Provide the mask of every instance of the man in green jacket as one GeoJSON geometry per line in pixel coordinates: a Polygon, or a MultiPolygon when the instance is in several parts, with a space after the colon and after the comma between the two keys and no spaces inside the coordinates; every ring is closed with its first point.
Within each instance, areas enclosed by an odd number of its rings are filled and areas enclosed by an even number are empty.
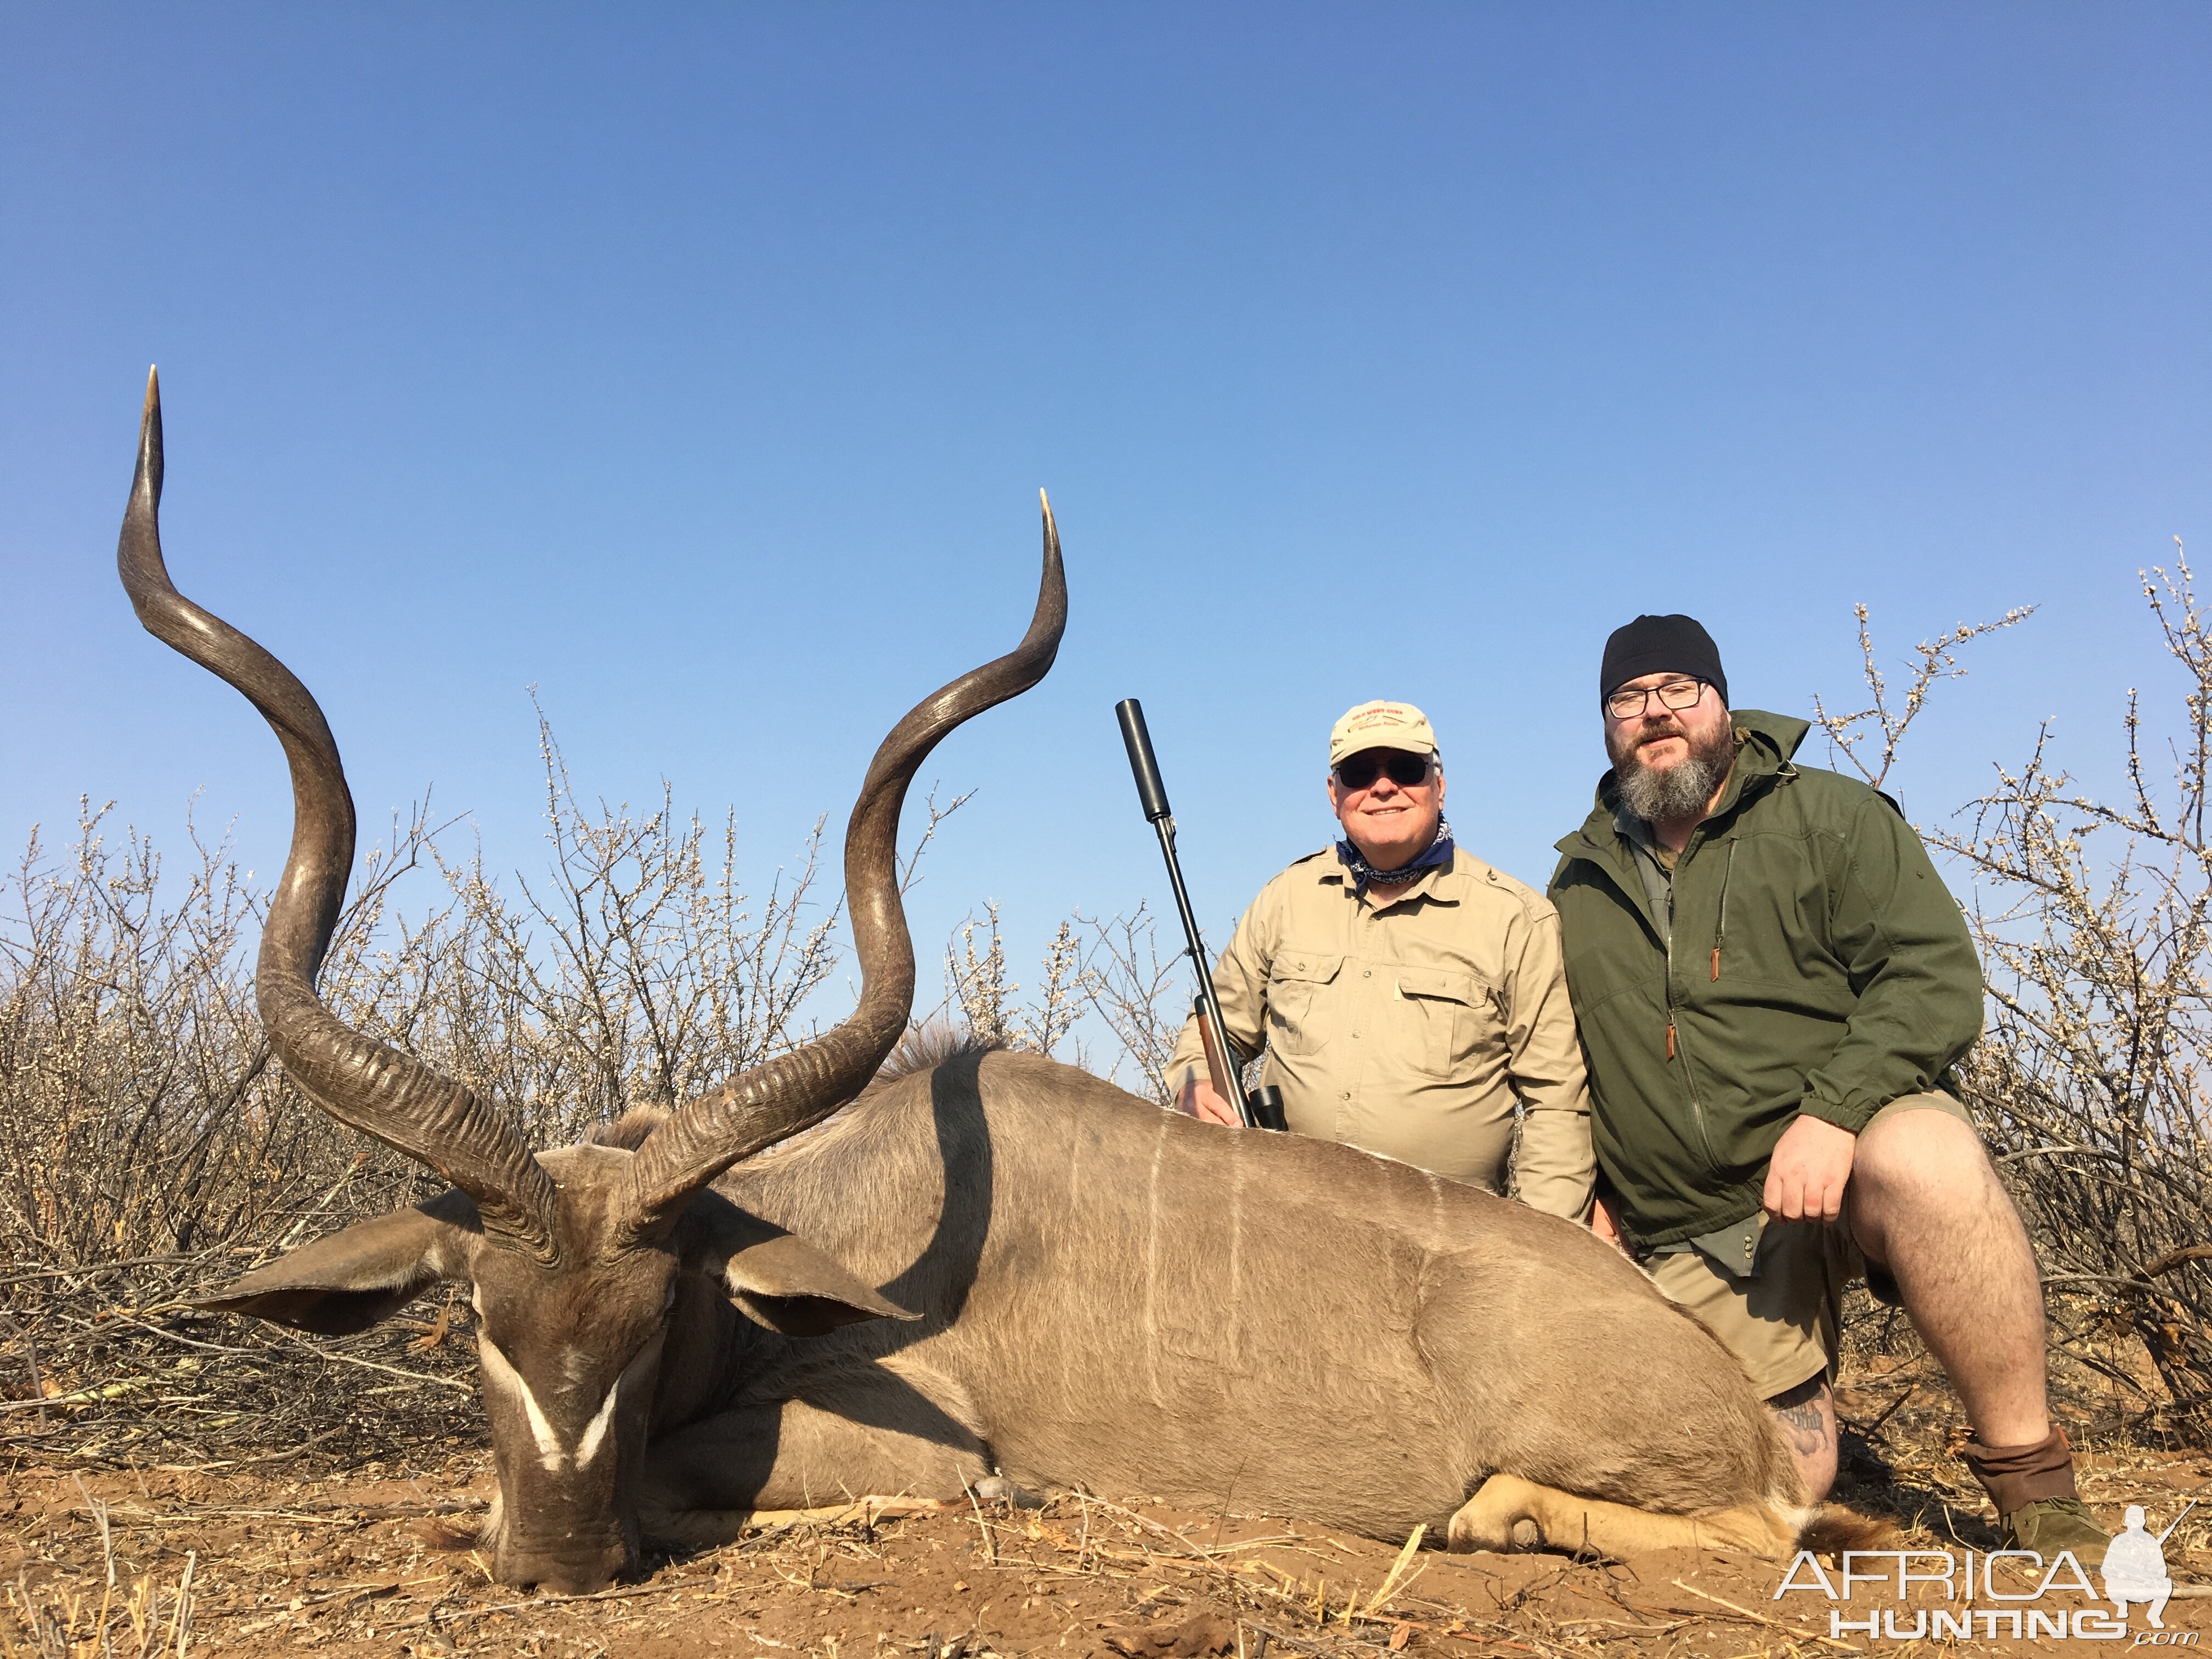
{"type": "Polygon", "coordinates": [[[1589,1063],[1594,1137],[1606,1191],[1595,1224],[1642,1261],[1662,1291],[1698,1315],[1739,1357],[1784,1425],[1814,1500],[1827,1492],[1837,1467],[1833,1402],[1840,1295],[1852,1276],[1905,1310],[1960,1395],[1975,1434],[1965,1455],[2018,1547],[2043,1552],[2101,1548],[2106,1539],[2075,1495],[2069,1446],[2047,1414],[2040,1284],[2025,1231],[1952,1087],[1951,1070],[1980,1033],[1983,984],[1969,930],[1917,836],[1889,799],[1836,773],[1795,763],[1807,721],[1730,706],[1718,650],[1691,617],[1643,616],[1607,640],[1599,690],[1610,760],[1586,823],[1564,840],[1549,894],[1560,914],[1567,979],[1589,1063]]]}

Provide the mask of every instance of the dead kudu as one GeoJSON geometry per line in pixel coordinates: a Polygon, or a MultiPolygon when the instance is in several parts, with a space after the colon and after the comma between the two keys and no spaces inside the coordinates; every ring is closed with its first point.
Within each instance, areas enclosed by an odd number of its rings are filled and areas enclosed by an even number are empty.
{"type": "Polygon", "coordinates": [[[1812,1531],[1845,1535],[1856,1517],[1805,1510],[1788,1451],[1733,1360],[1613,1251],[1573,1225],[1355,1149],[1263,1132],[1221,1130],[1163,1112],[1085,1073],[1024,1054],[968,1053],[871,1091],[838,1124],[775,1151],[861,1092],[906,1028],[915,975],[893,863],[903,792],[930,748],[957,724],[1035,684],[1052,664],[1066,614],[1057,535],[1047,508],[1041,595],[1022,644],[919,703],[878,749],[848,829],[845,872],[863,990],[854,1014],[830,1032],[669,1112],[639,1109],[580,1145],[534,1154],[487,1102],[333,1018],[313,989],[353,858],[355,814],[333,739],[312,696],[272,655],[175,591],[157,539],[162,461],[158,389],[149,382],[137,467],[118,556],[124,582],[148,630],[242,691],[274,727],[289,761],[296,804],[292,851],[264,930],[255,988],[270,1045],[295,1082],[332,1116],[436,1170],[449,1192],[295,1249],[202,1304],[326,1334],[365,1329],[441,1279],[470,1282],[501,1498],[487,1530],[501,1580],[584,1592],[638,1565],[645,1534],[700,1543],[730,1535],[744,1512],[883,1492],[950,1498],[994,1469],[1024,1481],[1304,1516],[1382,1537],[1445,1525],[1455,1547],[1504,1547],[1531,1522],[1547,1541],[1617,1553],[1698,1540],[1772,1553],[1812,1531]]]}

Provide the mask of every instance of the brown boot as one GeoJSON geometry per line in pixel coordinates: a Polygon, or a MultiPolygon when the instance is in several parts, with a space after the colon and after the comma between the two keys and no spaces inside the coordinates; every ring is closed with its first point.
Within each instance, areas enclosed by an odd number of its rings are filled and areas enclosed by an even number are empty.
{"type": "Polygon", "coordinates": [[[2002,1516],[2006,1547],[2033,1551],[2049,1563],[2062,1551],[2071,1551],[2084,1566],[2095,1571],[2112,1540],[2081,1499],[2062,1498],[2033,1502],[2002,1516]]]}
{"type": "Polygon", "coordinates": [[[1990,1496],[2008,1547],[2033,1551],[2048,1559],[2063,1550],[2101,1552],[2110,1539],[2079,1498],[2073,1472],[2071,1449],[2063,1430],[2055,1425],[2043,1441],[2019,1446],[1991,1447],[1972,1440],[1963,1450],[1964,1462],[1990,1496]]]}

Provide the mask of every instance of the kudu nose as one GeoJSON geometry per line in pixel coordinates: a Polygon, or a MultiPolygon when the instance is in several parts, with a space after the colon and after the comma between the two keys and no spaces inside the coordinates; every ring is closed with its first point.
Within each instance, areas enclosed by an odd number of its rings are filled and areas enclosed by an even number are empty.
{"type": "Polygon", "coordinates": [[[613,1571],[600,1571],[593,1567],[565,1565],[526,1567],[501,1576],[505,1581],[523,1590],[562,1596],[592,1595],[611,1587],[616,1575],[613,1571]]]}
{"type": "Polygon", "coordinates": [[[552,1594],[568,1596],[596,1594],[611,1587],[615,1576],[611,1572],[576,1571],[551,1573],[541,1581],[539,1588],[552,1594]]]}
{"type": "Polygon", "coordinates": [[[498,1575],[501,1581],[524,1589],[559,1595],[592,1595],[610,1588],[629,1564],[627,1553],[618,1545],[603,1550],[520,1556],[501,1565],[498,1575]]]}

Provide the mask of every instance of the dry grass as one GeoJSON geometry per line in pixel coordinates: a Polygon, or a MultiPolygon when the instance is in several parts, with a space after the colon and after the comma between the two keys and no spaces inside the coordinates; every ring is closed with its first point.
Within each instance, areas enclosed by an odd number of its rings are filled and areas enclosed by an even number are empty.
{"type": "MultiPolygon", "coordinates": [[[[248,1322],[198,1318],[187,1300],[306,1239],[429,1195],[438,1184],[420,1168],[332,1122],[272,1066],[253,1007],[249,962],[265,896],[246,881],[226,846],[191,836],[189,869],[173,872],[136,832],[114,838],[104,811],[85,810],[71,847],[56,858],[36,835],[4,893],[0,972],[0,1456],[98,1468],[146,1462],[344,1463],[477,1437],[465,1304],[447,1298],[361,1337],[325,1341],[248,1322]]],[[[323,994],[339,1016],[507,1104],[534,1145],[561,1145],[634,1103],[665,1103],[706,1087],[812,1034],[799,1010],[835,965],[834,912],[812,902],[818,836],[756,907],[738,882],[733,828],[713,848],[699,821],[580,803],[549,732],[544,737],[550,872],[502,889],[476,859],[447,863],[426,811],[395,823],[387,847],[366,859],[319,978],[323,994]],[[398,915],[393,884],[410,870],[441,872],[445,896],[420,918],[398,915]]]]}
{"type": "MultiPolygon", "coordinates": [[[[1963,1092],[2028,1225],[2050,1288],[2051,1348],[2072,1366],[2098,1371],[2126,1401],[2116,1420],[2155,1444],[2212,1443],[2212,1116],[2206,1093],[2212,1044],[2212,847],[2204,823],[2212,796],[2212,638],[2185,560],[2145,573],[2142,583],[2177,691],[2160,726],[2173,760],[2163,781],[2146,762],[2145,713],[2131,691],[2122,732],[2130,796],[2117,805],[2087,796],[2056,763],[2047,723],[2026,763],[1995,767],[1995,787],[1923,836],[1964,877],[1991,1011],[1984,1036],[1960,1069],[1963,1092]]],[[[1870,707],[1820,720],[1847,760],[1880,787],[1934,684],[1963,673],[1954,653],[1972,638],[2025,621],[2025,611],[1921,644],[1901,702],[1884,683],[1862,606],[1859,614],[1870,707]]]]}
{"type": "MultiPolygon", "coordinates": [[[[226,845],[189,835],[189,867],[167,870],[149,842],[88,806],[58,856],[36,834],[0,897],[0,1468],[44,1462],[86,1470],[172,1463],[226,1470],[279,1465],[297,1474],[479,1443],[466,1297],[441,1293],[372,1331],[346,1339],[312,1338],[255,1322],[199,1316],[190,1300],[304,1241],[431,1195],[438,1183],[420,1168],[331,1121],[272,1066],[252,1005],[250,960],[266,894],[246,881],[226,845]]],[[[684,1099],[814,1034],[801,1009],[835,968],[836,907],[814,899],[821,830],[757,902],[740,885],[733,820],[714,836],[661,801],[643,812],[580,799],[550,730],[540,725],[550,870],[498,880],[477,857],[445,857],[453,829],[417,809],[364,861],[319,978],[322,994],[339,1016],[507,1105],[532,1145],[564,1145],[631,1107],[684,1099]],[[400,915],[396,884],[410,872],[441,878],[442,897],[422,915],[400,915]]],[[[1085,1057],[1069,1033],[1100,985],[1072,924],[1048,944],[1036,996],[1020,1000],[991,906],[947,948],[945,1003],[969,1038],[1085,1057]]],[[[933,796],[902,874],[912,884],[922,849],[964,797],[940,807],[933,796]]]]}
{"type": "MultiPolygon", "coordinates": [[[[1342,1535],[1290,1518],[1188,1514],[1064,1492],[1034,1510],[976,1498],[951,1505],[894,1502],[755,1516],[756,1529],[737,1545],[655,1559],[644,1581],[585,1598],[522,1597],[490,1582],[482,1558],[450,1534],[482,1516],[483,1468],[456,1458],[436,1474],[437,1499],[374,1471],[319,1482],[157,1471],[81,1480],[55,1471],[21,1484],[0,1510],[0,1659],[84,1659],[184,1651],[599,1655],[801,1652],[827,1659],[986,1659],[1042,1653],[1158,1659],[1183,1648],[1338,1659],[1385,1654],[1683,1655],[1719,1659],[1850,1650],[1826,1641],[1824,1605],[1772,1600],[1778,1565],[1714,1553],[1672,1552],[1620,1564],[1546,1555],[1459,1557],[1342,1535]]],[[[2144,1499],[2163,1513],[2202,1472],[2143,1453],[2124,1468],[2098,1459],[2088,1477],[2094,1498],[2144,1499]]],[[[2201,1526],[2169,1541],[2169,1561],[2192,1577],[2212,1562],[2201,1526]]],[[[2207,1602],[2176,1601],[2168,1625],[2199,1629],[2207,1602]]],[[[1937,1527],[1916,1528],[1906,1541],[1927,1548],[1963,1543],[1937,1527]]]]}

